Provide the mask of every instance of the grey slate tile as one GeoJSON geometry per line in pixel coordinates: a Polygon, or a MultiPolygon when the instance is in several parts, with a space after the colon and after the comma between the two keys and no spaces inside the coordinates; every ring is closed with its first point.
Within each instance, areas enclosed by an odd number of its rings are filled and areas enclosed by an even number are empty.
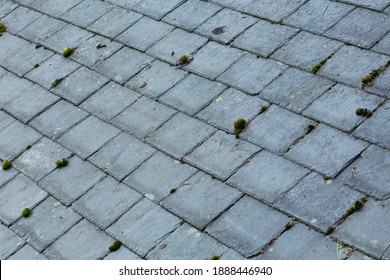
{"type": "Polygon", "coordinates": [[[13,1],[8,0],[4,0],[0,9],[0,18],[1,18],[5,16],[12,11],[18,7],[18,4],[13,1]]]}
{"type": "Polygon", "coordinates": [[[81,103],[89,97],[98,90],[110,80],[102,75],[85,67],[81,67],[61,81],[57,86],[52,89],[52,91],[61,97],[77,105],[81,103]]]}
{"type": "Polygon", "coordinates": [[[328,237],[325,237],[321,234],[302,224],[298,224],[284,233],[282,235],[275,243],[262,254],[255,258],[258,260],[338,260],[337,251],[337,243],[328,237]]]}
{"type": "Polygon", "coordinates": [[[302,6],[294,13],[287,18],[283,22],[306,30],[319,33],[323,33],[342,19],[349,13],[353,10],[354,6],[349,5],[342,3],[325,0],[311,0],[302,6]]]}
{"type": "Polygon", "coordinates": [[[40,252],[44,250],[49,245],[69,229],[82,218],[70,208],[65,207],[59,202],[53,198],[49,197],[35,208],[28,219],[21,219],[11,227],[14,231],[29,243],[33,247],[40,252]]]}
{"type": "Polygon", "coordinates": [[[162,243],[167,245],[162,249],[158,246],[151,251],[147,256],[148,259],[157,260],[204,260],[214,255],[218,256],[223,255],[228,249],[228,248],[211,237],[187,224],[183,224],[174,232],[165,239],[162,243]]]}
{"type": "Polygon", "coordinates": [[[30,127],[25,125],[18,121],[15,121],[0,132],[0,158],[5,159],[11,160],[24,151],[27,145],[31,145],[38,141],[41,137],[41,135],[30,127]]]}
{"type": "Polygon", "coordinates": [[[390,149],[390,136],[388,130],[390,123],[389,121],[390,117],[390,103],[387,102],[377,110],[372,117],[368,119],[354,131],[354,135],[355,135],[371,142],[376,143],[390,149]]]}
{"type": "Polygon", "coordinates": [[[8,228],[2,224],[0,224],[0,241],[2,245],[0,248],[0,259],[4,260],[5,259],[20,248],[25,243],[23,239],[18,236],[8,228]]]}
{"type": "Polygon", "coordinates": [[[82,160],[76,156],[74,156],[69,160],[69,164],[65,167],[56,170],[46,177],[40,182],[41,187],[50,193],[56,198],[66,205],[70,205],[71,204],[90,189],[106,175],[90,163],[82,160]]]}
{"type": "Polygon", "coordinates": [[[48,38],[41,43],[47,46],[59,53],[60,53],[67,47],[76,49],[83,45],[90,38],[94,35],[94,34],[76,26],[71,24],[67,24],[66,26],[53,35],[48,38]]]}
{"type": "Polygon", "coordinates": [[[182,158],[216,130],[214,128],[202,122],[187,116],[181,113],[178,113],[160,128],[152,133],[148,135],[147,141],[162,150],[176,158],[182,158]],[[180,138],[180,142],[176,140],[180,138]]]}
{"type": "Polygon", "coordinates": [[[141,260],[141,258],[137,255],[125,247],[123,246],[122,245],[119,249],[119,250],[112,252],[106,256],[103,260],[141,260]]]}
{"type": "Polygon", "coordinates": [[[344,18],[327,32],[325,34],[331,37],[336,38],[363,48],[370,48],[385,35],[390,29],[390,27],[388,23],[389,19],[387,15],[364,9],[357,8],[344,18]]]}
{"type": "Polygon", "coordinates": [[[316,173],[311,173],[306,177],[296,186],[285,195],[281,200],[276,203],[276,207],[304,221],[314,227],[319,229],[323,232],[326,232],[328,227],[333,225],[340,220],[349,208],[354,206],[355,201],[362,198],[363,195],[342,185],[344,184],[339,180],[326,180],[320,175],[316,173]]]}
{"type": "Polygon", "coordinates": [[[306,2],[305,0],[281,0],[277,1],[269,0],[256,0],[245,6],[243,9],[246,12],[262,18],[278,22],[279,21],[291,14],[306,2]]]}
{"type": "Polygon", "coordinates": [[[46,89],[51,89],[55,80],[63,78],[67,76],[76,70],[80,65],[70,60],[59,55],[54,55],[47,60],[38,67],[33,70],[26,75],[26,79],[27,78],[38,84],[46,89]]]}
{"type": "Polygon", "coordinates": [[[141,96],[137,93],[129,89],[114,82],[110,82],[94,94],[80,105],[84,109],[93,114],[106,121],[110,120],[117,115],[134,102],[141,96]]]}
{"type": "Polygon", "coordinates": [[[0,218],[2,223],[9,225],[13,223],[22,216],[22,210],[25,208],[32,208],[41,202],[48,195],[45,191],[41,189],[31,180],[25,176],[20,174],[0,188],[0,218]]]}
{"type": "Polygon", "coordinates": [[[309,172],[307,169],[300,166],[281,157],[264,150],[257,155],[236,172],[228,181],[228,183],[241,190],[250,194],[259,199],[274,203],[283,195],[292,188],[309,172]]]}
{"type": "Polygon", "coordinates": [[[41,42],[45,40],[51,36],[64,27],[67,24],[63,21],[55,19],[46,15],[41,15],[41,16],[29,24],[25,26],[22,30],[18,32],[18,36],[19,35],[33,42],[41,42]]]}
{"type": "Polygon", "coordinates": [[[100,259],[109,252],[108,247],[113,243],[114,239],[85,219],[84,219],[73,227],[52,244],[52,245],[43,252],[52,259],[63,260],[93,260],[100,259]]]}
{"type": "Polygon", "coordinates": [[[82,120],[88,116],[88,113],[87,113],[66,101],[62,100],[57,103],[32,120],[29,124],[36,129],[48,137],[56,139],[62,135],[66,131],[74,125],[82,120]]]}
{"type": "Polygon", "coordinates": [[[362,250],[362,251],[379,258],[383,255],[388,247],[390,240],[388,233],[388,231],[390,224],[390,209],[388,200],[383,202],[371,200],[368,200],[360,211],[356,212],[352,215],[341,225],[337,229],[333,235],[338,238],[362,250]]]}
{"type": "Polygon", "coordinates": [[[160,203],[166,209],[182,218],[197,228],[201,230],[207,226],[212,221],[242,196],[242,193],[231,187],[217,180],[213,179],[208,175],[202,172],[199,172],[181,184],[174,193],[171,194],[160,203]]]}
{"type": "Polygon", "coordinates": [[[361,108],[367,108],[370,110],[375,110],[383,99],[378,97],[343,85],[338,84],[323,95],[307,108],[303,113],[305,115],[333,126],[339,129],[349,132],[356,128],[360,123],[364,121],[364,117],[356,115],[356,109],[361,108]]]}
{"type": "Polygon", "coordinates": [[[146,97],[141,97],[135,102],[130,106],[114,118],[111,122],[115,125],[119,127],[123,130],[139,138],[143,138],[159,127],[169,119],[176,111],[164,105],[157,102],[146,97]]]}
{"type": "Polygon", "coordinates": [[[328,176],[334,177],[352,161],[358,156],[360,152],[366,148],[368,144],[360,140],[357,140],[351,137],[346,134],[322,124],[320,124],[309,134],[287,152],[286,156],[291,159],[300,163],[328,176]]]}
{"type": "Polygon", "coordinates": [[[356,5],[373,9],[380,11],[382,10],[390,4],[390,1],[388,0],[368,0],[370,1],[362,0],[341,0],[339,1],[344,2],[356,5]]]}
{"type": "Polygon", "coordinates": [[[254,117],[258,114],[261,106],[268,106],[269,103],[256,97],[250,96],[240,91],[230,88],[221,94],[221,95],[214,99],[212,103],[196,115],[201,119],[211,124],[222,128],[233,133],[234,127],[233,125],[235,120],[239,118],[243,118],[246,120],[252,119],[254,117]]]}
{"type": "Polygon", "coordinates": [[[207,39],[193,33],[190,33],[180,29],[176,29],[170,33],[163,38],[159,41],[155,43],[152,47],[147,50],[147,53],[167,62],[174,64],[180,56],[185,55],[189,55],[193,53],[201,47],[207,42],[207,39]]]}
{"type": "Polygon", "coordinates": [[[111,41],[111,40],[101,36],[95,35],[89,39],[84,43],[77,49],[75,51],[72,55],[72,59],[76,60],[78,62],[87,66],[91,67],[98,63],[102,61],[116,52],[123,46],[116,42],[111,41]],[[98,45],[106,46],[102,48],[97,48],[98,45]]]}
{"type": "Polygon", "coordinates": [[[106,228],[115,222],[119,217],[130,209],[134,205],[141,200],[142,196],[130,188],[111,177],[107,177],[97,184],[73,204],[72,208],[76,210],[83,215],[101,227],[106,228]]]}
{"type": "Polygon", "coordinates": [[[169,23],[191,31],[195,29],[205,21],[214,15],[223,8],[214,4],[206,2],[194,0],[189,0],[170,13],[166,16],[165,16],[163,20],[169,23]]]}
{"type": "Polygon", "coordinates": [[[185,161],[186,161],[203,170],[223,180],[225,180],[239,167],[255,153],[261,149],[256,146],[240,140],[235,139],[235,137],[222,131],[219,131],[213,135],[191,153],[185,157],[185,161]]]}
{"type": "Polygon", "coordinates": [[[59,100],[59,98],[50,92],[34,84],[29,90],[25,91],[8,103],[4,104],[3,108],[9,112],[14,116],[18,118],[24,122],[27,122],[53,104],[59,100]]]}
{"type": "Polygon", "coordinates": [[[271,241],[275,237],[282,232],[285,226],[289,221],[288,217],[272,209],[249,197],[244,197],[237,203],[227,211],[220,216],[217,220],[206,229],[207,232],[215,238],[246,257],[249,257],[259,253],[261,249],[271,241]],[[252,221],[258,221],[255,223],[252,221]]]}
{"type": "Polygon", "coordinates": [[[183,0],[176,0],[164,1],[162,2],[158,0],[142,0],[135,4],[132,8],[136,11],[142,13],[157,19],[159,20],[165,16],[165,15],[173,10],[185,1],[183,0]]]}
{"type": "Polygon", "coordinates": [[[277,50],[271,57],[275,59],[294,66],[301,68],[305,70],[310,70],[314,65],[327,58],[339,49],[343,44],[339,42],[320,36],[309,33],[302,31],[282,47],[277,50]]]}
{"type": "Polygon", "coordinates": [[[386,68],[384,72],[383,72],[378,76],[375,79],[372,86],[366,86],[365,89],[367,91],[384,97],[389,98],[390,96],[390,89],[389,91],[390,85],[390,69],[386,68]]]}
{"type": "Polygon", "coordinates": [[[88,30],[101,34],[108,37],[113,38],[117,37],[121,33],[140,19],[142,15],[119,7],[115,7],[88,27],[88,30]],[[114,25],[113,23],[113,19],[115,19],[114,25]]]}
{"type": "Polygon", "coordinates": [[[55,17],[58,17],[66,12],[73,7],[83,1],[81,0],[67,0],[69,1],[53,0],[49,1],[45,0],[34,0],[35,3],[33,5],[37,10],[55,17]]]}
{"type": "Polygon", "coordinates": [[[390,55],[390,34],[388,34],[380,40],[372,49],[372,50],[383,53],[387,55],[390,55]]]}
{"type": "Polygon", "coordinates": [[[33,85],[31,82],[25,79],[19,77],[9,72],[7,72],[1,77],[0,78],[0,106],[2,107],[7,103],[11,101],[16,98],[23,93],[30,90],[33,85]]]}
{"type": "Polygon", "coordinates": [[[99,149],[112,138],[120,133],[120,130],[100,120],[93,116],[91,116],[86,119],[59,138],[59,142],[72,151],[84,159],[88,157],[99,149]]]}
{"type": "Polygon", "coordinates": [[[153,60],[153,58],[141,52],[125,47],[123,48],[104,61],[98,65],[96,65],[96,70],[105,75],[118,82],[123,84],[140,71],[145,67],[147,67],[153,60]]]}
{"type": "Polygon", "coordinates": [[[260,92],[259,97],[279,105],[287,109],[300,113],[311,104],[320,96],[334,85],[334,83],[326,79],[302,71],[294,68],[290,68],[279,77],[260,92]]]}
{"type": "Polygon", "coordinates": [[[156,41],[158,41],[173,30],[175,28],[168,24],[150,18],[145,16],[117,37],[116,40],[130,47],[135,48],[139,50],[144,51],[151,47],[156,41]]]}
{"type": "Polygon", "coordinates": [[[291,38],[298,33],[298,29],[293,28],[285,25],[275,24],[269,22],[264,20],[261,20],[255,24],[248,29],[236,39],[233,41],[232,45],[236,47],[241,48],[262,56],[267,57],[287,42],[291,38]]]}
{"type": "Polygon", "coordinates": [[[252,0],[242,0],[238,1],[234,0],[212,0],[209,2],[214,2],[217,4],[234,9],[240,10],[247,5],[252,2],[254,1],[252,0]]]}
{"type": "Polygon", "coordinates": [[[26,174],[32,179],[37,182],[56,168],[55,162],[60,159],[69,157],[71,153],[56,143],[46,138],[42,138],[42,139],[27,150],[13,162],[13,166],[25,174],[26,174]]]}
{"type": "Polygon", "coordinates": [[[283,154],[294,141],[305,135],[307,127],[312,122],[306,118],[275,105],[271,105],[266,111],[255,118],[240,135],[240,138],[250,141],[260,146],[279,154],[283,154]]]}
{"type": "Polygon", "coordinates": [[[21,6],[20,6],[14,10],[2,19],[2,23],[3,21],[7,27],[7,31],[14,34],[17,33],[25,27],[32,23],[32,22],[42,15],[40,13],[25,7],[21,6]]]}
{"type": "MultiPolygon", "coordinates": [[[[18,173],[18,171],[14,168],[9,169],[7,170],[3,170],[1,167],[0,169],[0,187],[4,185],[9,181],[15,177],[18,173]]],[[[2,164],[2,161],[1,162],[2,164]]]]}
{"type": "Polygon", "coordinates": [[[361,191],[382,199],[387,199],[390,195],[390,179],[387,171],[389,167],[390,159],[390,152],[372,144],[367,150],[363,152],[361,156],[355,161],[340,175],[340,179],[350,186],[361,191]]]}
{"type": "Polygon", "coordinates": [[[210,42],[200,49],[194,56],[194,58],[191,62],[186,68],[190,69],[193,72],[206,77],[213,80],[214,79],[228,69],[230,65],[231,65],[241,57],[245,54],[241,51],[234,48],[229,48],[220,44],[214,42],[210,42]]]}
{"type": "Polygon", "coordinates": [[[145,95],[151,96],[152,98],[156,98],[161,95],[176,84],[186,76],[186,72],[178,68],[173,67],[166,63],[162,62],[158,60],[154,60],[151,64],[150,68],[146,68],[130,80],[126,85],[132,89],[145,95]]]}
{"type": "Polygon", "coordinates": [[[137,4],[143,0],[110,0],[110,2],[119,6],[129,9],[133,8],[133,6],[137,4]]]}
{"type": "Polygon", "coordinates": [[[84,1],[75,6],[62,15],[61,18],[62,18],[74,24],[84,27],[86,27],[94,22],[99,18],[104,15],[112,9],[114,5],[111,5],[107,2],[92,0],[84,0],[84,1]]]}
{"type": "Polygon", "coordinates": [[[173,159],[166,155],[160,152],[157,152],[122,182],[141,193],[148,198],[156,202],[160,202],[165,197],[169,195],[171,189],[178,187],[198,170],[190,166],[173,159]]]}
{"type": "Polygon", "coordinates": [[[11,116],[3,111],[0,111],[0,131],[2,131],[4,129],[13,122],[16,120],[11,116]]]}
{"type": "Polygon", "coordinates": [[[177,217],[166,211],[156,204],[146,199],[144,199],[136,205],[124,215],[113,225],[107,230],[111,235],[118,239],[136,253],[143,257],[153,248],[169,233],[175,230],[180,225],[181,221],[177,217]]]}
{"type": "Polygon", "coordinates": [[[251,54],[247,54],[241,58],[234,64],[225,72],[220,76],[219,76],[217,80],[225,83],[231,86],[236,87],[240,89],[248,92],[252,95],[256,95],[267,85],[280,75],[287,67],[287,66],[279,62],[273,60],[261,58],[257,58],[256,56],[251,54]]]}
{"type": "Polygon", "coordinates": [[[9,34],[11,33],[5,32],[7,33],[2,33],[2,37],[1,35],[0,40],[2,51],[0,54],[0,65],[4,65],[5,64],[3,61],[12,56],[20,52],[21,49],[29,44],[29,42],[23,39],[16,36],[9,34]]]}
{"type": "Polygon", "coordinates": [[[159,101],[177,109],[188,114],[193,115],[198,112],[208,104],[218,95],[222,93],[227,87],[221,84],[204,78],[196,75],[190,74],[178,83],[159,98],[159,101]]]}
{"type": "Polygon", "coordinates": [[[24,246],[11,256],[8,260],[48,260],[47,257],[35,250],[31,245],[27,244],[24,246]]]}
{"type": "Polygon", "coordinates": [[[115,137],[97,152],[88,159],[96,165],[120,181],[132,172],[153,154],[155,150],[153,148],[137,139],[125,133],[122,133],[115,137]]]}
{"type": "Polygon", "coordinates": [[[229,42],[246,29],[252,25],[257,22],[257,19],[251,16],[243,14],[233,10],[228,9],[224,9],[208,20],[195,30],[203,35],[214,39],[225,44],[229,42]]]}
{"type": "Polygon", "coordinates": [[[373,70],[385,64],[389,59],[388,57],[369,51],[364,50],[351,46],[344,46],[325,63],[317,73],[328,78],[350,85],[356,87],[360,86],[361,80],[362,77],[368,74],[373,70]],[[346,64],[348,67],[346,72],[346,64]]]}

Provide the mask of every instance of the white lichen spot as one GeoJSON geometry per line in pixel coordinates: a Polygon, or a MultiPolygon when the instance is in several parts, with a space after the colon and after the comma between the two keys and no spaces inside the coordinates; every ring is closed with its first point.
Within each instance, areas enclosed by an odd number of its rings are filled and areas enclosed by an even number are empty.
{"type": "Polygon", "coordinates": [[[147,193],[146,195],[145,193],[145,197],[146,197],[151,200],[154,200],[155,198],[156,197],[152,194],[147,193]]]}
{"type": "Polygon", "coordinates": [[[313,224],[315,224],[317,221],[317,219],[312,219],[311,222],[313,224]]]}

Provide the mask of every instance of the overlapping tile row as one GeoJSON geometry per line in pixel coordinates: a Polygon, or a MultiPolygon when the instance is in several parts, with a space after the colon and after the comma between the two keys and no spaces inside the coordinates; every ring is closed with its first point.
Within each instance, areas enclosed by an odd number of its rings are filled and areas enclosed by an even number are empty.
{"type": "Polygon", "coordinates": [[[142,0],[75,0],[67,1],[5,0],[0,9],[0,19],[8,28],[0,38],[0,158],[12,161],[13,168],[0,171],[0,234],[2,259],[206,259],[214,255],[224,259],[386,259],[390,258],[389,184],[386,175],[390,160],[389,69],[385,69],[370,86],[361,89],[361,78],[389,61],[389,1],[250,0],[170,1],[142,0]],[[233,134],[233,121],[242,117],[250,122],[237,140],[233,134]],[[354,112],[361,107],[373,111],[373,116],[369,118],[358,116],[354,112]],[[118,252],[109,252],[108,247],[117,238],[124,244],[118,252]],[[345,215],[357,202],[365,198],[369,199],[351,215],[345,215]],[[55,160],[67,158],[70,166],[56,169],[55,160]],[[64,47],[75,48],[69,59],[60,56],[64,47]],[[31,217],[21,218],[21,210],[26,207],[33,209],[31,217]],[[315,75],[310,73],[313,66],[323,60],[327,60],[315,75]],[[191,62],[177,66],[178,57],[186,54],[191,62]]]}

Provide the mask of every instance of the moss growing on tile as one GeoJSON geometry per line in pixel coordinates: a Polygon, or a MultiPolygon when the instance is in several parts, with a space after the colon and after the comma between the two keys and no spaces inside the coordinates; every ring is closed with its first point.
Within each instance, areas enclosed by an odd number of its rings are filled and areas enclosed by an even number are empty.
{"type": "Polygon", "coordinates": [[[1,21],[0,22],[0,33],[1,33],[5,32],[7,28],[5,24],[1,21]]]}
{"type": "Polygon", "coordinates": [[[34,66],[34,68],[38,68],[40,65],[41,64],[36,63],[34,66]]]}
{"type": "Polygon", "coordinates": [[[61,54],[63,57],[68,57],[73,54],[74,51],[75,50],[69,47],[67,47],[65,48],[64,49],[61,54]]]}
{"type": "Polygon", "coordinates": [[[176,188],[172,188],[170,191],[170,195],[171,194],[175,193],[177,189],[176,188]]]}
{"type": "Polygon", "coordinates": [[[10,161],[6,160],[4,160],[2,164],[2,168],[3,170],[7,170],[11,168],[12,164],[10,161]]]}
{"type": "Polygon", "coordinates": [[[193,58],[193,56],[192,55],[188,55],[185,54],[181,55],[178,59],[176,63],[177,66],[181,65],[185,65],[189,63],[193,58]]]}
{"type": "Polygon", "coordinates": [[[333,226],[329,226],[326,231],[326,235],[328,235],[334,232],[335,228],[333,226]]]}
{"type": "Polygon", "coordinates": [[[61,81],[64,80],[64,77],[60,77],[62,78],[55,79],[51,85],[50,89],[54,88],[59,84],[60,84],[61,81]]]}
{"type": "Polygon", "coordinates": [[[316,128],[316,125],[313,123],[312,123],[308,125],[306,129],[306,134],[308,134],[316,128]]]}
{"type": "Polygon", "coordinates": [[[345,216],[347,217],[351,215],[355,212],[355,207],[354,206],[349,208],[346,210],[345,216]]]}
{"type": "Polygon", "coordinates": [[[249,122],[242,118],[240,118],[236,120],[233,125],[234,125],[234,133],[236,138],[238,139],[241,132],[247,127],[248,123],[249,122]]]}
{"type": "Polygon", "coordinates": [[[31,212],[31,209],[27,208],[24,208],[22,211],[22,215],[23,217],[27,217],[30,216],[31,212]]]}
{"type": "Polygon", "coordinates": [[[62,160],[56,160],[55,163],[57,168],[59,168],[64,167],[68,165],[68,160],[65,158],[60,159],[62,160]]]}
{"type": "Polygon", "coordinates": [[[208,260],[219,260],[220,258],[220,256],[212,255],[214,256],[209,257],[208,260]]]}
{"type": "Polygon", "coordinates": [[[323,179],[326,181],[330,180],[331,178],[332,180],[332,177],[327,175],[323,175],[323,179]]]}
{"type": "Polygon", "coordinates": [[[24,148],[27,150],[31,149],[32,145],[28,145],[24,148]]]}
{"type": "Polygon", "coordinates": [[[357,108],[355,112],[357,114],[355,115],[362,116],[367,117],[367,118],[372,116],[373,115],[373,111],[371,110],[366,109],[368,108],[357,108]]]}
{"type": "Polygon", "coordinates": [[[260,110],[260,114],[261,113],[265,112],[268,108],[268,107],[263,105],[262,107],[261,105],[259,112],[260,110]]]}
{"type": "Polygon", "coordinates": [[[366,75],[361,78],[361,86],[364,90],[364,87],[368,86],[372,86],[374,79],[378,76],[389,66],[390,66],[390,59],[387,63],[381,66],[376,69],[372,70],[369,74],[366,75]]]}
{"type": "Polygon", "coordinates": [[[311,73],[314,74],[316,74],[319,69],[326,63],[328,59],[323,59],[325,60],[322,60],[318,63],[314,65],[311,69],[311,73]]]}
{"type": "Polygon", "coordinates": [[[122,244],[121,241],[117,240],[115,240],[113,244],[109,246],[109,250],[112,252],[118,250],[122,244]]]}

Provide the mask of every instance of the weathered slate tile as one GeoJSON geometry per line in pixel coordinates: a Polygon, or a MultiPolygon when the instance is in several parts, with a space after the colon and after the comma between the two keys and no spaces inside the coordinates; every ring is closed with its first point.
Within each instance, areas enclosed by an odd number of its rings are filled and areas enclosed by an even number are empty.
{"type": "Polygon", "coordinates": [[[25,26],[22,30],[18,32],[18,36],[19,35],[33,42],[41,42],[45,40],[51,36],[64,27],[67,24],[63,21],[55,19],[46,15],[41,15],[41,16],[29,24],[25,26]]]}
{"type": "Polygon", "coordinates": [[[253,1],[249,4],[244,7],[243,10],[248,13],[252,14],[259,17],[268,19],[274,21],[279,21],[291,14],[307,1],[303,0],[281,0],[277,1],[269,0],[256,0],[258,1],[253,1]]]}
{"type": "Polygon", "coordinates": [[[7,27],[7,31],[14,34],[18,33],[22,29],[30,24],[39,17],[42,15],[40,13],[25,7],[21,6],[20,6],[14,10],[2,19],[2,21],[7,27]]]}
{"type": "Polygon", "coordinates": [[[27,244],[20,249],[7,260],[48,260],[47,257],[35,250],[31,245],[27,244]]]}
{"type": "Polygon", "coordinates": [[[0,259],[4,260],[5,259],[20,248],[25,242],[23,239],[18,236],[8,228],[2,224],[0,224],[0,241],[2,245],[0,248],[0,259]]]}
{"type": "Polygon", "coordinates": [[[135,4],[132,8],[136,11],[142,13],[157,19],[159,20],[165,16],[165,15],[173,10],[185,1],[183,0],[176,0],[164,1],[162,2],[158,0],[142,0],[135,4]]]}

